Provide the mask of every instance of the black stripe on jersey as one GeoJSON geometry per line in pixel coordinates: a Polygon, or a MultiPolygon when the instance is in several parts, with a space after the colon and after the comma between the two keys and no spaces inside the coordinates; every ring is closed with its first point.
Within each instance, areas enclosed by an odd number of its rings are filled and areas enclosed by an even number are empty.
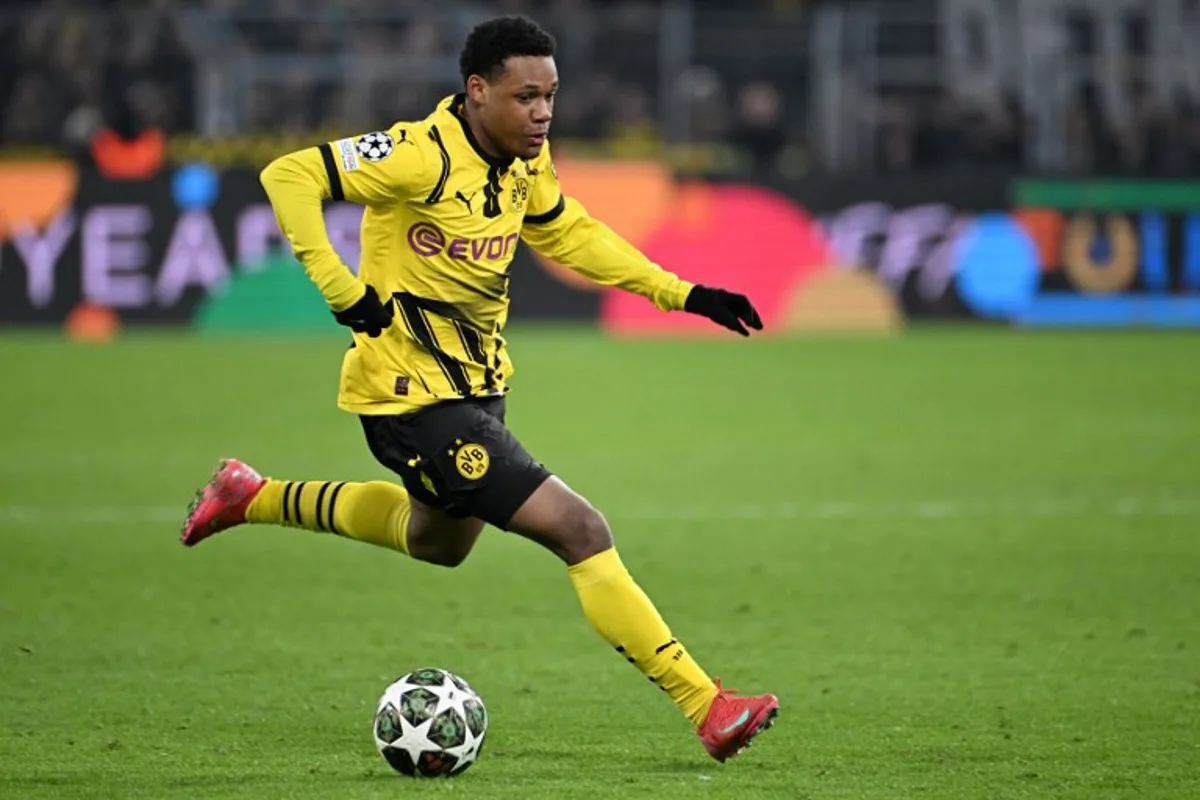
{"type": "Polygon", "coordinates": [[[324,165],[331,188],[331,199],[337,203],[345,200],[341,179],[336,164],[331,145],[328,143],[323,143],[318,146],[324,165]]]}
{"type": "Polygon", "coordinates": [[[471,389],[469,377],[463,365],[443,350],[438,343],[432,328],[423,314],[420,302],[413,294],[399,292],[394,295],[406,325],[416,341],[430,353],[455,391],[465,397],[470,395],[471,389]]]}
{"type": "MultiPolygon", "coordinates": [[[[424,310],[453,321],[459,322],[469,326],[473,325],[467,314],[457,306],[449,302],[422,297],[406,293],[414,305],[424,310]]],[[[464,285],[470,286],[474,284],[464,283],[464,285]]]]}
{"type": "Polygon", "coordinates": [[[470,377],[463,363],[443,349],[437,339],[423,309],[417,309],[417,313],[430,336],[432,343],[430,351],[450,382],[454,390],[464,397],[470,396],[472,392],[470,377]]]}
{"type": "Polygon", "coordinates": [[[493,165],[488,169],[487,181],[484,187],[485,202],[483,206],[484,217],[489,219],[498,217],[503,213],[500,203],[500,196],[503,190],[499,180],[504,170],[501,166],[493,165]]]}
{"type": "MultiPolygon", "coordinates": [[[[496,381],[495,376],[496,366],[489,366],[482,331],[476,327],[467,313],[457,306],[447,302],[413,295],[411,302],[424,311],[432,313],[450,321],[455,325],[465,352],[472,361],[485,367],[485,387],[490,391],[495,388],[496,381]]],[[[506,297],[510,275],[497,276],[504,287],[499,298],[506,297]]]]}
{"type": "Polygon", "coordinates": [[[473,362],[483,365],[487,363],[487,358],[483,348],[482,338],[478,331],[461,323],[457,320],[452,320],[461,340],[465,350],[473,362]]]}
{"type": "Polygon", "coordinates": [[[432,125],[428,134],[438,147],[442,165],[439,178],[433,190],[425,201],[428,205],[436,203],[441,199],[450,173],[450,157],[436,125],[432,125]]]}
{"type": "Polygon", "coordinates": [[[490,372],[494,374],[498,373],[502,366],[501,355],[501,351],[504,343],[500,335],[500,328],[498,324],[494,329],[492,336],[493,354],[493,363],[490,372]]]}
{"type": "Polygon", "coordinates": [[[548,223],[558,218],[565,211],[565,199],[561,193],[555,206],[550,210],[541,214],[527,214],[524,218],[524,223],[529,224],[543,224],[548,223]]]}
{"type": "Polygon", "coordinates": [[[495,381],[494,370],[488,363],[487,353],[485,351],[482,337],[478,331],[456,320],[452,321],[459,335],[465,350],[473,362],[484,366],[484,381],[486,390],[491,393],[495,388],[495,381]]]}

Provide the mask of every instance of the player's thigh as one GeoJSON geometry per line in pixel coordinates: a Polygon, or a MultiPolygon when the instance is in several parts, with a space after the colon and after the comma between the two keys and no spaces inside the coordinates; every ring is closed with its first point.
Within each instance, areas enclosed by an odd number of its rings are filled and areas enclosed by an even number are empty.
{"type": "Polygon", "coordinates": [[[549,476],[548,470],[529,454],[504,423],[504,398],[490,398],[443,403],[399,420],[393,435],[398,449],[408,456],[397,467],[405,477],[405,483],[414,485],[413,496],[453,519],[475,517],[504,530],[512,516],[549,476]]]}
{"type": "Polygon", "coordinates": [[[417,558],[438,563],[459,564],[471,551],[485,524],[480,518],[448,514],[449,498],[445,492],[438,492],[436,482],[422,461],[420,441],[413,434],[414,417],[407,415],[365,416],[360,417],[368,446],[377,461],[398,475],[409,492],[411,511],[406,538],[410,554],[417,558]]]}
{"type": "Polygon", "coordinates": [[[444,500],[436,495],[431,477],[420,469],[419,456],[409,432],[411,425],[410,415],[360,415],[360,420],[368,448],[379,463],[400,477],[414,504],[414,512],[418,503],[431,510],[444,510],[444,500]]]}

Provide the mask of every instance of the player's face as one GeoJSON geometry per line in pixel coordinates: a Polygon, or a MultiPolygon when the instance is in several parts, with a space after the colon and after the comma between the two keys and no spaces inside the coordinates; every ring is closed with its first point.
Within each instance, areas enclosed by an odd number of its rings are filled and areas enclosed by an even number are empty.
{"type": "Polygon", "coordinates": [[[480,81],[476,101],[479,105],[482,124],[492,145],[505,156],[530,160],[539,154],[548,134],[558,85],[558,76],[554,59],[550,57],[520,56],[507,59],[504,73],[493,82],[480,81]]]}

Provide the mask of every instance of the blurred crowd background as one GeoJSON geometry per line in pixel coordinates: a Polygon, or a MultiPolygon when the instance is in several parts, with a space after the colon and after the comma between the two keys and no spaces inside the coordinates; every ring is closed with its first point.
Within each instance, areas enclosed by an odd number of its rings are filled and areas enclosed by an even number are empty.
{"type": "Polygon", "coordinates": [[[554,139],[578,150],[618,155],[701,151],[722,169],[800,176],[813,172],[880,173],[996,165],[1038,173],[1189,174],[1200,172],[1200,70],[1192,52],[1200,26],[1197,0],[740,0],[732,1],[468,0],[161,0],[104,2],[7,0],[0,12],[0,145],[6,152],[83,147],[102,128],[129,135],[152,129],[177,142],[216,142],[284,134],[315,138],[372,130],[398,119],[423,117],[437,99],[458,89],[457,52],[471,25],[498,12],[528,12],[556,34],[563,85],[554,123],[554,139]]]}

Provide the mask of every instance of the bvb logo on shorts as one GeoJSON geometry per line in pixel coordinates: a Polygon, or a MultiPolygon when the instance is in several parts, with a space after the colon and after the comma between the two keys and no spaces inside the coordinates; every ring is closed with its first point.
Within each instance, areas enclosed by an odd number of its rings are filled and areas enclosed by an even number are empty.
{"type": "Polygon", "coordinates": [[[455,465],[460,475],[469,480],[478,480],[485,476],[490,466],[490,458],[483,445],[472,443],[461,444],[454,455],[455,465]]]}

